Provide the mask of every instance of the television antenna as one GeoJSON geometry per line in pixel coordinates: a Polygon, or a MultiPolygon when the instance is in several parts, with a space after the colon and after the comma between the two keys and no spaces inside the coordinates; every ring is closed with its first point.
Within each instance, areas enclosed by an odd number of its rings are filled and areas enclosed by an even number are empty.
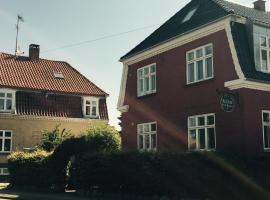
{"type": "Polygon", "coordinates": [[[18,38],[19,28],[19,24],[20,22],[24,22],[24,20],[22,16],[21,15],[17,15],[17,19],[16,30],[16,37],[15,52],[15,56],[24,54],[24,52],[21,52],[20,47],[18,44],[18,38]]]}

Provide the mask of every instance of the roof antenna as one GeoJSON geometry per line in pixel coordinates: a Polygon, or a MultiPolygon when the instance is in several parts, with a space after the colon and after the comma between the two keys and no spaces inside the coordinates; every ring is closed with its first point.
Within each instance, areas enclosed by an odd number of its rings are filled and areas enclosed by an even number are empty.
{"type": "Polygon", "coordinates": [[[24,22],[24,20],[22,16],[21,15],[17,15],[17,19],[16,30],[16,39],[15,52],[15,56],[24,54],[24,52],[21,52],[20,47],[18,44],[18,40],[19,26],[20,21],[23,22],[24,22]]]}

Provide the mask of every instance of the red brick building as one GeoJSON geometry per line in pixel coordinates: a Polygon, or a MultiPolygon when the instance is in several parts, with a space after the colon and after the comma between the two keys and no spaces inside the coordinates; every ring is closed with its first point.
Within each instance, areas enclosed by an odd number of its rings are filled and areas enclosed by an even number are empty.
{"type": "Polygon", "coordinates": [[[123,73],[118,105],[118,110],[122,112],[121,120],[123,149],[128,150],[189,151],[194,151],[198,150],[245,153],[251,154],[264,152],[270,150],[270,34],[270,14],[265,11],[265,2],[260,0],[254,2],[254,9],[222,0],[193,0],[137,46],[120,59],[123,64],[123,73]]]}

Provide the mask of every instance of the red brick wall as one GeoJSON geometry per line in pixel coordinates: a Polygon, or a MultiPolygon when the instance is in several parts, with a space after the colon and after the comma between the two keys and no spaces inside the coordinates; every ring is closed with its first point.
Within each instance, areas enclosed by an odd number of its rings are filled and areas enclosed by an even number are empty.
{"type": "Polygon", "coordinates": [[[162,151],[182,151],[188,149],[187,138],[187,117],[192,115],[210,113],[216,113],[217,150],[235,150],[242,151],[243,147],[242,142],[239,146],[239,141],[242,140],[242,132],[243,126],[241,118],[242,112],[238,105],[233,113],[226,113],[221,110],[217,90],[227,91],[224,88],[224,81],[234,80],[238,78],[235,71],[225,31],[218,32],[179,47],[129,66],[125,100],[125,104],[130,106],[129,112],[122,114],[122,136],[123,148],[126,150],[135,150],[137,147],[137,124],[142,123],[157,121],[158,137],[158,149],[162,151]],[[213,79],[190,85],[186,85],[186,52],[195,48],[208,44],[212,42],[214,53],[214,79],[213,79]],[[137,69],[152,63],[156,63],[157,67],[157,93],[139,98],[137,98],[137,69]]]}

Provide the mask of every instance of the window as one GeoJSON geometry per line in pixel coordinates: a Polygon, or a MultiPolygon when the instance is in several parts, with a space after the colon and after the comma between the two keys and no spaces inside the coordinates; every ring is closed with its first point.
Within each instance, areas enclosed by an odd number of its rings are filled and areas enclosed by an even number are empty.
{"type": "Polygon", "coordinates": [[[261,67],[261,71],[264,72],[270,73],[270,37],[262,36],[260,38],[260,59],[261,67]]]}
{"type": "Polygon", "coordinates": [[[0,175],[9,175],[9,173],[8,168],[0,168],[0,175]]]}
{"type": "Polygon", "coordinates": [[[3,89],[1,90],[0,88],[0,112],[12,112],[14,110],[15,102],[15,92],[10,90],[3,89]]]}
{"type": "Polygon", "coordinates": [[[137,72],[137,96],[142,96],[156,92],[156,64],[152,64],[138,69],[137,72]]]}
{"type": "Polygon", "coordinates": [[[62,72],[54,72],[54,78],[57,79],[64,79],[64,76],[62,72]]]}
{"type": "Polygon", "coordinates": [[[193,15],[194,15],[197,10],[197,8],[193,8],[195,9],[190,10],[182,21],[182,23],[183,23],[190,20],[193,15]]]}
{"type": "Polygon", "coordinates": [[[208,44],[208,45],[189,51],[186,55],[187,65],[187,84],[189,84],[213,78],[213,49],[212,44],[208,44]]]}
{"type": "Polygon", "coordinates": [[[197,150],[215,150],[216,146],[215,121],[215,114],[204,114],[206,115],[201,115],[188,117],[188,143],[189,149],[190,151],[197,150]]]}
{"type": "Polygon", "coordinates": [[[262,113],[263,129],[263,138],[264,148],[266,151],[270,151],[270,111],[263,111],[262,113]]]}
{"type": "Polygon", "coordinates": [[[11,152],[12,146],[12,131],[2,130],[0,130],[0,152],[11,152]]]}
{"type": "Polygon", "coordinates": [[[137,126],[137,140],[138,150],[145,151],[152,151],[157,149],[157,126],[156,122],[151,122],[153,123],[149,123],[139,124],[137,126]]]}
{"type": "Polygon", "coordinates": [[[85,117],[96,118],[100,117],[99,116],[98,101],[98,99],[94,98],[84,98],[84,105],[83,112],[85,117]]]}

